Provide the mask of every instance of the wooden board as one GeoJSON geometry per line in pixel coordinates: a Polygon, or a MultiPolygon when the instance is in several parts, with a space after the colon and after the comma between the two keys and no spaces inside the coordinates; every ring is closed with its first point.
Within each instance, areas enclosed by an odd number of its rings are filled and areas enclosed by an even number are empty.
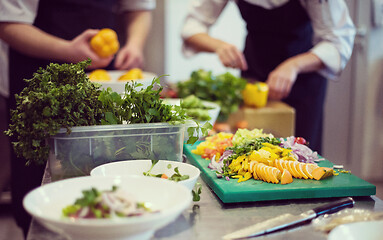
{"type": "MultiPolygon", "coordinates": [[[[294,179],[293,183],[284,185],[268,183],[258,180],[251,179],[245,182],[237,183],[236,179],[225,180],[225,178],[217,178],[215,172],[208,168],[209,160],[203,159],[198,155],[191,152],[200,143],[198,142],[193,145],[184,144],[184,153],[190,162],[201,170],[201,177],[207,184],[224,203],[245,202],[265,201],[272,200],[291,199],[314,198],[344,197],[347,196],[370,196],[376,194],[376,187],[372,184],[350,173],[339,173],[339,175],[318,181],[310,179],[308,180],[298,179],[294,179]]],[[[318,165],[332,168],[333,164],[327,160],[323,160],[318,165]]]]}

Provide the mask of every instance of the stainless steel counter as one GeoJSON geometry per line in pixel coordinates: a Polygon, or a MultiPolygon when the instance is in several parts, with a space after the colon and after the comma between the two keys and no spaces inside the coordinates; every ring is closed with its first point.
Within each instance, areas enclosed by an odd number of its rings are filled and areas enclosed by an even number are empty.
{"type": "MultiPolygon", "coordinates": [[[[229,204],[223,204],[220,200],[200,178],[199,181],[202,185],[201,201],[191,204],[190,206],[178,219],[169,225],[157,231],[152,239],[165,239],[169,240],[188,239],[222,239],[223,236],[239,229],[286,213],[297,215],[303,212],[338,199],[340,198],[314,199],[284,200],[261,202],[229,204]]],[[[310,240],[316,240],[327,239],[326,234],[317,231],[312,224],[292,230],[273,234],[259,239],[280,239],[287,240],[292,239],[297,240],[310,238],[310,240]]],[[[33,219],[27,239],[28,240],[68,240],[55,233],[48,230],[33,219]]],[[[355,208],[383,212],[383,201],[375,196],[370,197],[363,197],[353,198],[356,202],[355,208]]],[[[45,178],[45,182],[50,180],[45,178]]]]}

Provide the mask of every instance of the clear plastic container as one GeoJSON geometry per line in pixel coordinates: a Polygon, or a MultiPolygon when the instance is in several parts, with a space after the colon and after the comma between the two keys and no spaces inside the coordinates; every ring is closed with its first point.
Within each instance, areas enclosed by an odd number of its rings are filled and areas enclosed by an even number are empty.
{"type": "Polygon", "coordinates": [[[116,125],[108,125],[77,127],[71,128],[71,133],[67,134],[66,129],[62,129],[59,133],[49,139],[50,152],[48,162],[52,181],[79,176],[89,175],[91,170],[99,165],[115,161],[141,159],[159,159],[175,161],[181,161],[183,152],[184,135],[188,127],[196,126],[193,121],[182,124],[173,125],[168,123],[134,124],[116,125]]]}

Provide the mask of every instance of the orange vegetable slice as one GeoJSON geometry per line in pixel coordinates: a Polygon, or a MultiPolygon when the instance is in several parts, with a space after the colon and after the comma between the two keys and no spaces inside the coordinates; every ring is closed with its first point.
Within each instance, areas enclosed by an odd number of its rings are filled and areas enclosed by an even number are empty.
{"type": "Polygon", "coordinates": [[[272,170],[268,172],[271,172],[271,176],[272,180],[273,183],[278,184],[279,182],[278,175],[280,175],[280,170],[276,169],[278,168],[272,167],[270,167],[268,168],[272,170]]]}
{"type": "Polygon", "coordinates": [[[284,169],[281,176],[281,184],[288,184],[293,182],[293,179],[291,173],[286,169],[284,169]]]}
{"type": "Polygon", "coordinates": [[[285,165],[287,165],[287,169],[291,174],[294,178],[300,178],[300,177],[299,173],[295,170],[295,165],[294,167],[295,161],[287,161],[289,162],[285,165]]]}
{"type": "Polygon", "coordinates": [[[270,182],[270,178],[269,180],[268,175],[266,171],[266,166],[265,164],[261,164],[260,169],[262,176],[263,176],[263,180],[266,182],[270,182]]]}
{"type": "Polygon", "coordinates": [[[284,160],[277,159],[276,161],[275,159],[275,164],[278,169],[282,172],[283,171],[283,167],[282,163],[284,160]]]}
{"type": "Polygon", "coordinates": [[[308,179],[308,176],[304,173],[303,168],[304,164],[305,165],[304,163],[296,162],[295,163],[295,167],[301,178],[308,179]]]}
{"type": "Polygon", "coordinates": [[[280,160],[282,161],[281,165],[283,169],[287,169],[288,171],[288,168],[287,163],[290,161],[284,160],[280,160]]]}
{"type": "Polygon", "coordinates": [[[162,174],[161,177],[163,179],[168,179],[168,176],[166,174],[162,174]]]}
{"type": "Polygon", "coordinates": [[[260,179],[259,178],[256,172],[257,171],[253,171],[252,175],[253,173],[253,178],[256,180],[260,179]]]}
{"type": "Polygon", "coordinates": [[[263,164],[259,164],[259,171],[261,175],[262,180],[266,182],[269,182],[269,178],[268,180],[267,175],[265,169],[266,165],[262,163],[263,164]]]}
{"type": "Polygon", "coordinates": [[[312,176],[313,174],[314,179],[319,180],[329,177],[334,175],[334,170],[330,168],[324,167],[318,167],[312,171],[312,176]]]}
{"type": "Polygon", "coordinates": [[[303,166],[303,170],[305,174],[308,178],[312,179],[315,177],[312,175],[312,171],[317,168],[319,167],[315,164],[306,164],[303,166]]]}

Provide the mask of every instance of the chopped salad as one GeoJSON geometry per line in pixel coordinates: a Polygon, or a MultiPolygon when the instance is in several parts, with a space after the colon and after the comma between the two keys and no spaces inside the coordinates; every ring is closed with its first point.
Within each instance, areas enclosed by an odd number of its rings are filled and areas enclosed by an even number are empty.
{"type": "Polygon", "coordinates": [[[256,129],[252,130],[244,129],[239,129],[235,134],[227,133],[221,133],[208,137],[205,141],[200,143],[192,152],[199,155],[203,158],[210,160],[208,167],[214,171],[218,178],[225,177],[227,181],[233,178],[241,182],[253,178],[257,180],[262,180],[267,182],[287,184],[293,182],[292,178],[311,179],[321,179],[334,174],[321,174],[332,170],[319,168],[316,162],[320,160],[317,153],[313,151],[307,146],[307,142],[301,137],[276,138],[271,134],[263,133],[262,129],[256,129]],[[314,175],[312,174],[315,169],[314,175]]]}
{"type": "Polygon", "coordinates": [[[91,189],[82,191],[83,196],[75,200],[74,204],[69,205],[62,210],[63,216],[67,218],[82,219],[100,219],[120,217],[127,217],[140,216],[146,214],[151,213],[150,204],[143,202],[137,202],[134,196],[122,190],[115,186],[110,190],[101,191],[92,187],[91,189]]]}

